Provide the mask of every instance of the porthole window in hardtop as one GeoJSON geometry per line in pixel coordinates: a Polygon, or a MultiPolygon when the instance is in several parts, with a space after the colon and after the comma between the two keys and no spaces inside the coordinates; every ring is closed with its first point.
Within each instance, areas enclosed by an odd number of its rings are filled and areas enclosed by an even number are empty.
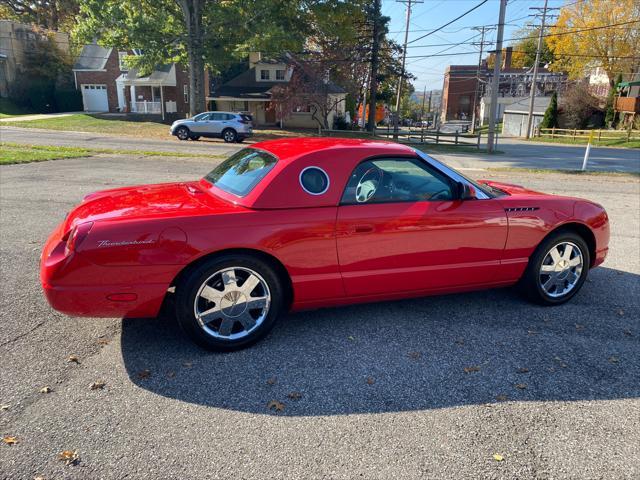
{"type": "Polygon", "coordinates": [[[318,167],[311,166],[313,167],[308,167],[303,170],[300,175],[300,182],[303,189],[308,193],[314,195],[319,195],[324,193],[328,190],[330,182],[329,178],[325,171],[318,167]]]}

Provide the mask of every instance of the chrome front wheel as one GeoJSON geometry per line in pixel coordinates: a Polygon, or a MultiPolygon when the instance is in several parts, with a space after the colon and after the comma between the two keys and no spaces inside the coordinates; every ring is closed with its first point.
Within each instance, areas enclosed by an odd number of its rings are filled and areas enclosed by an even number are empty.
{"type": "Polygon", "coordinates": [[[236,340],[248,336],[262,324],[270,310],[271,296],[268,285],[258,273],[248,268],[240,267],[230,267],[218,271],[205,280],[198,291],[194,303],[194,313],[202,329],[209,335],[217,339],[236,340]]]}
{"type": "Polygon", "coordinates": [[[583,254],[578,246],[571,242],[562,242],[553,246],[546,254],[541,264],[538,279],[540,286],[545,293],[553,298],[561,297],[572,291],[576,286],[581,277],[584,266],[583,254]]]}

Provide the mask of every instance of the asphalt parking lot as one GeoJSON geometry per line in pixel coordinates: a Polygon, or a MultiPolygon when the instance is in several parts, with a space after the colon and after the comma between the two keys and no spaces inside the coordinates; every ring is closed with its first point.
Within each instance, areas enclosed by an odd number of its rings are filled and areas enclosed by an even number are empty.
{"type": "Polygon", "coordinates": [[[509,172],[473,172],[473,176],[511,181],[547,192],[587,197],[606,206],[612,222],[611,253],[603,267],[593,270],[582,291],[568,305],[552,308],[531,306],[509,289],[314,311],[287,316],[258,346],[232,354],[209,354],[188,343],[168,316],[157,319],[75,319],[50,310],[38,284],[38,259],[44,239],[69,209],[90,191],[123,185],[198,178],[212,168],[210,160],[107,156],[0,167],[1,366],[0,387],[0,435],[16,437],[16,445],[0,444],[0,478],[21,479],[154,478],[325,478],[329,479],[482,478],[640,478],[640,182],[638,177],[509,172]],[[76,465],[67,465],[57,457],[66,450],[78,452],[76,465]],[[283,404],[281,412],[266,408],[272,399],[283,404]],[[89,388],[97,380],[106,384],[100,389],[89,388]]]}

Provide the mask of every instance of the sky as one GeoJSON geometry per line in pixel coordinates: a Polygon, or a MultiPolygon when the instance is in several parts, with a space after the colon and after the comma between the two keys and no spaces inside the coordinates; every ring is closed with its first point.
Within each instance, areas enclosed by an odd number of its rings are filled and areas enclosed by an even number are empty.
{"type": "MultiPolygon", "coordinates": [[[[420,92],[426,87],[427,91],[434,89],[442,89],[444,71],[447,65],[454,64],[476,65],[478,61],[479,47],[470,45],[451,46],[462,41],[480,41],[480,33],[471,28],[475,26],[497,26],[499,13],[500,0],[490,0],[475,10],[449,26],[420,40],[418,38],[443,25],[480,3],[482,0],[423,0],[424,3],[413,5],[409,31],[406,69],[418,78],[412,82],[416,91],[420,92]],[[443,55],[430,58],[409,58],[413,56],[434,55],[443,55]]],[[[533,20],[529,15],[536,12],[529,7],[542,7],[545,0],[509,0],[506,9],[504,39],[512,38],[513,33],[523,26],[528,21],[533,20]]],[[[389,29],[389,37],[402,45],[406,22],[406,5],[395,0],[382,0],[382,14],[391,18],[389,29]]],[[[487,33],[484,41],[491,40],[493,45],[486,46],[484,50],[495,49],[496,29],[487,33]]],[[[560,0],[549,0],[548,7],[560,7],[564,2],[560,0]]]]}

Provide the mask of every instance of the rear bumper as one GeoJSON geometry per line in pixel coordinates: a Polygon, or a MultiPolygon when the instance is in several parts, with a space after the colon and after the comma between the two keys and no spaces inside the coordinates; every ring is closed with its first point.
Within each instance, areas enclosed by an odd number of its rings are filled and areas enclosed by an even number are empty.
{"type": "Polygon", "coordinates": [[[43,289],[48,302],[56,310],[71,316],[90,317],[104,317],[108,318],[119,317],[135,318],[140,317],[154,317],[158,314],[164,298],[164,285],[148,285],[138,286],[114,285],[95,287],[73,286],[55,286],[43,283],[43,289]]]}
{"type": "Polygon", "coordinates": [[[128,284],[113,283],[109,280],[121,281],[129,277],[136,267],[109,267],[96,265],[86,260],[81,254],[65,251],[65,244],[62,240],[63,228],[62,223],[51,235],[43,248],[40,266],[41,283],[47,300],[53,309],[72,316],[99,317],[154,317],[158,314],[166,293],[167,283],[144,283],[132,282],[128,284]]]}

